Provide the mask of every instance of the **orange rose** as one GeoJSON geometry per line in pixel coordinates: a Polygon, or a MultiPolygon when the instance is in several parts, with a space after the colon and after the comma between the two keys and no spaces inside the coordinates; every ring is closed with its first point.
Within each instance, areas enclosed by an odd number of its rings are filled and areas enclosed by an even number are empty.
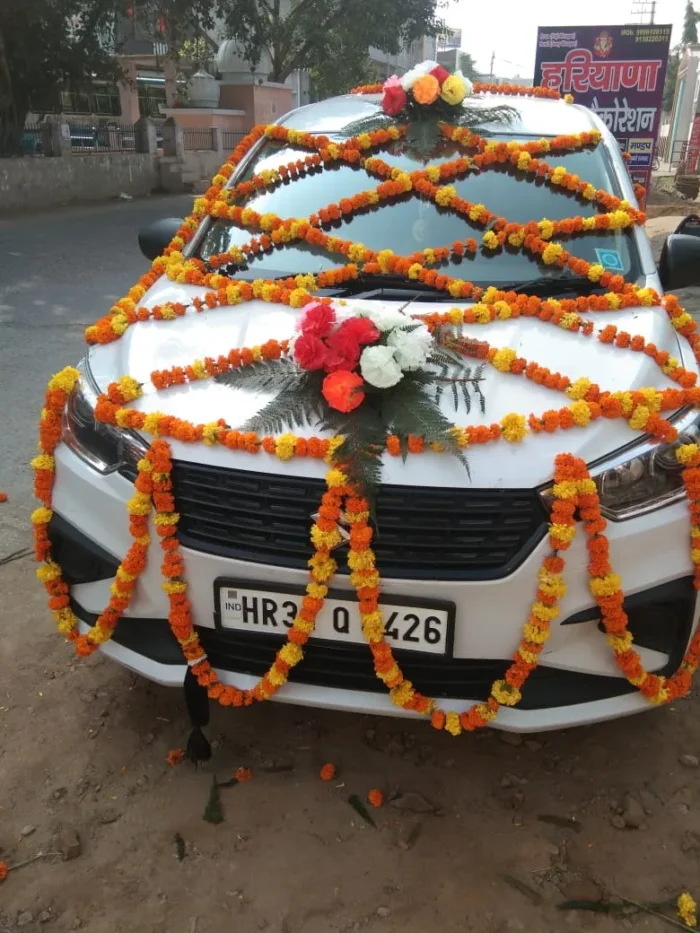
{"type": "Polygon", "coordinates": [[[437,79],[431,74],[427,74],[417,79],[411,88],[415,101],[422,105],[430,105],[437,99],[440,93],[440,85],[437,79]]]}

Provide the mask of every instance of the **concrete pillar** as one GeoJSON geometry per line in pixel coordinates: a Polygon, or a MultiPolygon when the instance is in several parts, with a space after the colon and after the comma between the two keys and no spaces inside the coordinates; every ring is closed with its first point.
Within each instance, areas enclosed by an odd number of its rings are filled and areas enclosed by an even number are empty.
{"type": "Polygon", "coordinates": [[[176,64],[170,57],[163,60],[163,71],[165,82],[166,106],[171,109],[175,104],[177,100],[176,70],[176,64]]]}
{"type": "Polygon", "coordinates": [[[62,115],[50,115],[46,117],[44,125],[43,140],[43,147],[45,155],[49,156],[68,157],[72,156],[72,150],[70,128],[62,115]]]}
{"type": "Polygon", "coordinates": [[[165,156],[175,157],[184,162],[185,153],[184,144],[184,134],[182,128],[173,117],[167,118],[162,127],[163,143],[163,152],[165,156]]]}
{"type": "Polygon", "coordinates": [[[223,162],[223,142],[221,129],[217,127],[211,128],[212,144],[212,151],[219,153],[222,157],[223,162]]]}
{"type": "Polygon", "coordinates": [[[141,153],[148,153],[154,155],[157,153],[157,143],[156,126],[154,122],[150,117],[145,116],[139,118],[134,125],[135,133],[135,151],[141,153]]]}

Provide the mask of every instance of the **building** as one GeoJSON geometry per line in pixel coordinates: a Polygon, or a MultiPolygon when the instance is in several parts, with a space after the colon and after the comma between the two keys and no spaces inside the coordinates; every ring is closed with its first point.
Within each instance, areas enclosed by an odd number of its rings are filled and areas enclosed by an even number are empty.
{"type": "Polygon", "coordinates": [[[449,29],[437,38],[437,49],[438,53],[445,51],[456,50],[460,49],[462,44],[462,29],[449,29]]]}
{"type": "Polygon", "coordinates": [[[387,78],[394,74],[401,76],[416,65],[428,60],[437,61],[437,41],[435,37],[424,37],[414,41],[404,48],[395,57],[375,48],[371,48],[369,54],[371,59],[379,68],[381,78],[387,78]]]}
{"type": "Polygon", "coordinates": [[[661,150],[662,161],[677,165],[684,157],[683,153],[692,134],[693,127],[700,115],[700,44],[690,44],[685,47],[678,69],[673,103],[670,114],[670,118],[666,121],[662,120],[660,139],[665,141],[661,150]]]}

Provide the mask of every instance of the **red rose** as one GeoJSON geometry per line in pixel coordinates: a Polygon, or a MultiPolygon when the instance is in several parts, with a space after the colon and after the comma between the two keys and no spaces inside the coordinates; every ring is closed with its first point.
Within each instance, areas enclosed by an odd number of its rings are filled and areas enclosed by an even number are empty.
{"type": "Polygon", "coordinates": [[[385,84],[383,90],[382,105],[384,112],[391,116],[396,116],[403,110],[407,103],[408,98],[406,93],[397,80],[396,84],[389,85],[385,84]]]}
{"type": "Polygon", "coordinates": [[[380,332],[369,318],[361,317],[351,317],[342,322],[337,331],[352,335],[359,345],[364,345],[377,342],[380,338],[380,332]]]}
{"type": "Polygon", "coordinates": [[[302,369],[309,370],[318,370],[324,367],[326,360],[326,346],[320,338],[311,334],[305,334],[303,333],[296,338],[294,345],[294,357],[295,361],[302,369]]]}
{"type": "Polygon", "coordinates": [[[299,324],[302,334],[307,335],[312,335],[320,338],[326,336],[330,333],[335,322],[335,314],[332,308],[328,305],[318,301],[312,301],[304,307],[304,312],[299,324]]]}
{"type": "Polygon", "coordinates": [[[326,343],[327,350],[325,358],[325,368],[327,372],[333,372],[337,370],[352,370],[358,365],[360,354],[360,345],[355,336],[346,329],[340,327],[327,338],[326,343]]]}
{"type": "Polygon", "coordinates": [[[322,388],[322,393],[330,407],[342,412],[349,412],[361,405],[365,397],[365,393],[360,389],[364,384],[363,380],[358,374],[343,370],[338,370],[325,377],[322,388]]]}
{"type": "Polygon", "coordinates": [[[441,86],[450,74],[450,72],[441,65],[437,65],[434,69],[431,70],[430,74],[434,76],[438,81],[441,86]]]}

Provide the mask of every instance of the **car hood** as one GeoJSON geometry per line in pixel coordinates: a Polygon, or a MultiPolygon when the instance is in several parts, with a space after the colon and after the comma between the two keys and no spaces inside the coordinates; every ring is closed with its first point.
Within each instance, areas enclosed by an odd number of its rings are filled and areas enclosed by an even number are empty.
{"type": "MultiPolygon", "coordinates": [[[[150,372],[226,353],[233,348],[251,347],[273,338],[280,340],[293,335],[300,310],[254,300],[238,306],[192,312],[172,321],[151,321],[131,326],[120,340],[90,350],[89,366],[100,389],[123,374],[130,374],[144,384],[144,394],[134,405],[144,411],[158,411],[199,423],[223,418],[233,427],[238,427],[270,398],[229,388],[210,379],[157,392],[150,382],[150,372]]],[[[407,485],[456,486],[471,485],[476,488],[531,488],[551,480],[555,455],[566,450],[591,463],[640,437],[619,420],[600,419],[584,429],[575,428],[550,435],[528,436],[522,443],[510,444],[502,440],[468,449],[469,475],[454,457],[429,452],[406,460],[385,456],[384,481],[407,485]]],[[[512,347],[518,355],[571,378],[588,377],[606,390],[614,391],[651,386],[672,385],[647,355],[616,348],[536,320],[523,318],[464,328],[465,335],[488,340],[493,347],[512,347]]],[[[500,373],[487,364],[482,385],[487,404],[484,416],[474,404],[470,412],[454,410],[450,393],[445,393],[442,409],[457,424],[491,424],[510,412],[539,413],[571,403],[566,396],[515,376],[500,373]]],[[[324,465],[316,461],[296,458],[283,465],[267,454],[256,456],[203,445],[172,443],[175,458],[241,469],[306,476],[323,476],[324,465]]],[[[639,308],[610,314],[598,313],[593,316],[597,327],[613,321],[622,330],[638,335],[681,358],[679,340],[662,308],[639,308]]],[[[160,281],[150,291],[144,303],[149,306],[170,301],[189,303],[200,289],[160,281]]],[[[410,309],[415,314],[446,310],[450,305],[413,302],[410,309]]],[[[351,306],[377,308],[378,301],[357,301],[351,306]]],[[[296,434],[322,434],[316,429],[296,430],[296,434]]],[[[385,307],[400,307],[402,303],[383,301],[385,307]]],[[[695,367],[694,360],[684,359],[686,367],[695,367]]]]}

